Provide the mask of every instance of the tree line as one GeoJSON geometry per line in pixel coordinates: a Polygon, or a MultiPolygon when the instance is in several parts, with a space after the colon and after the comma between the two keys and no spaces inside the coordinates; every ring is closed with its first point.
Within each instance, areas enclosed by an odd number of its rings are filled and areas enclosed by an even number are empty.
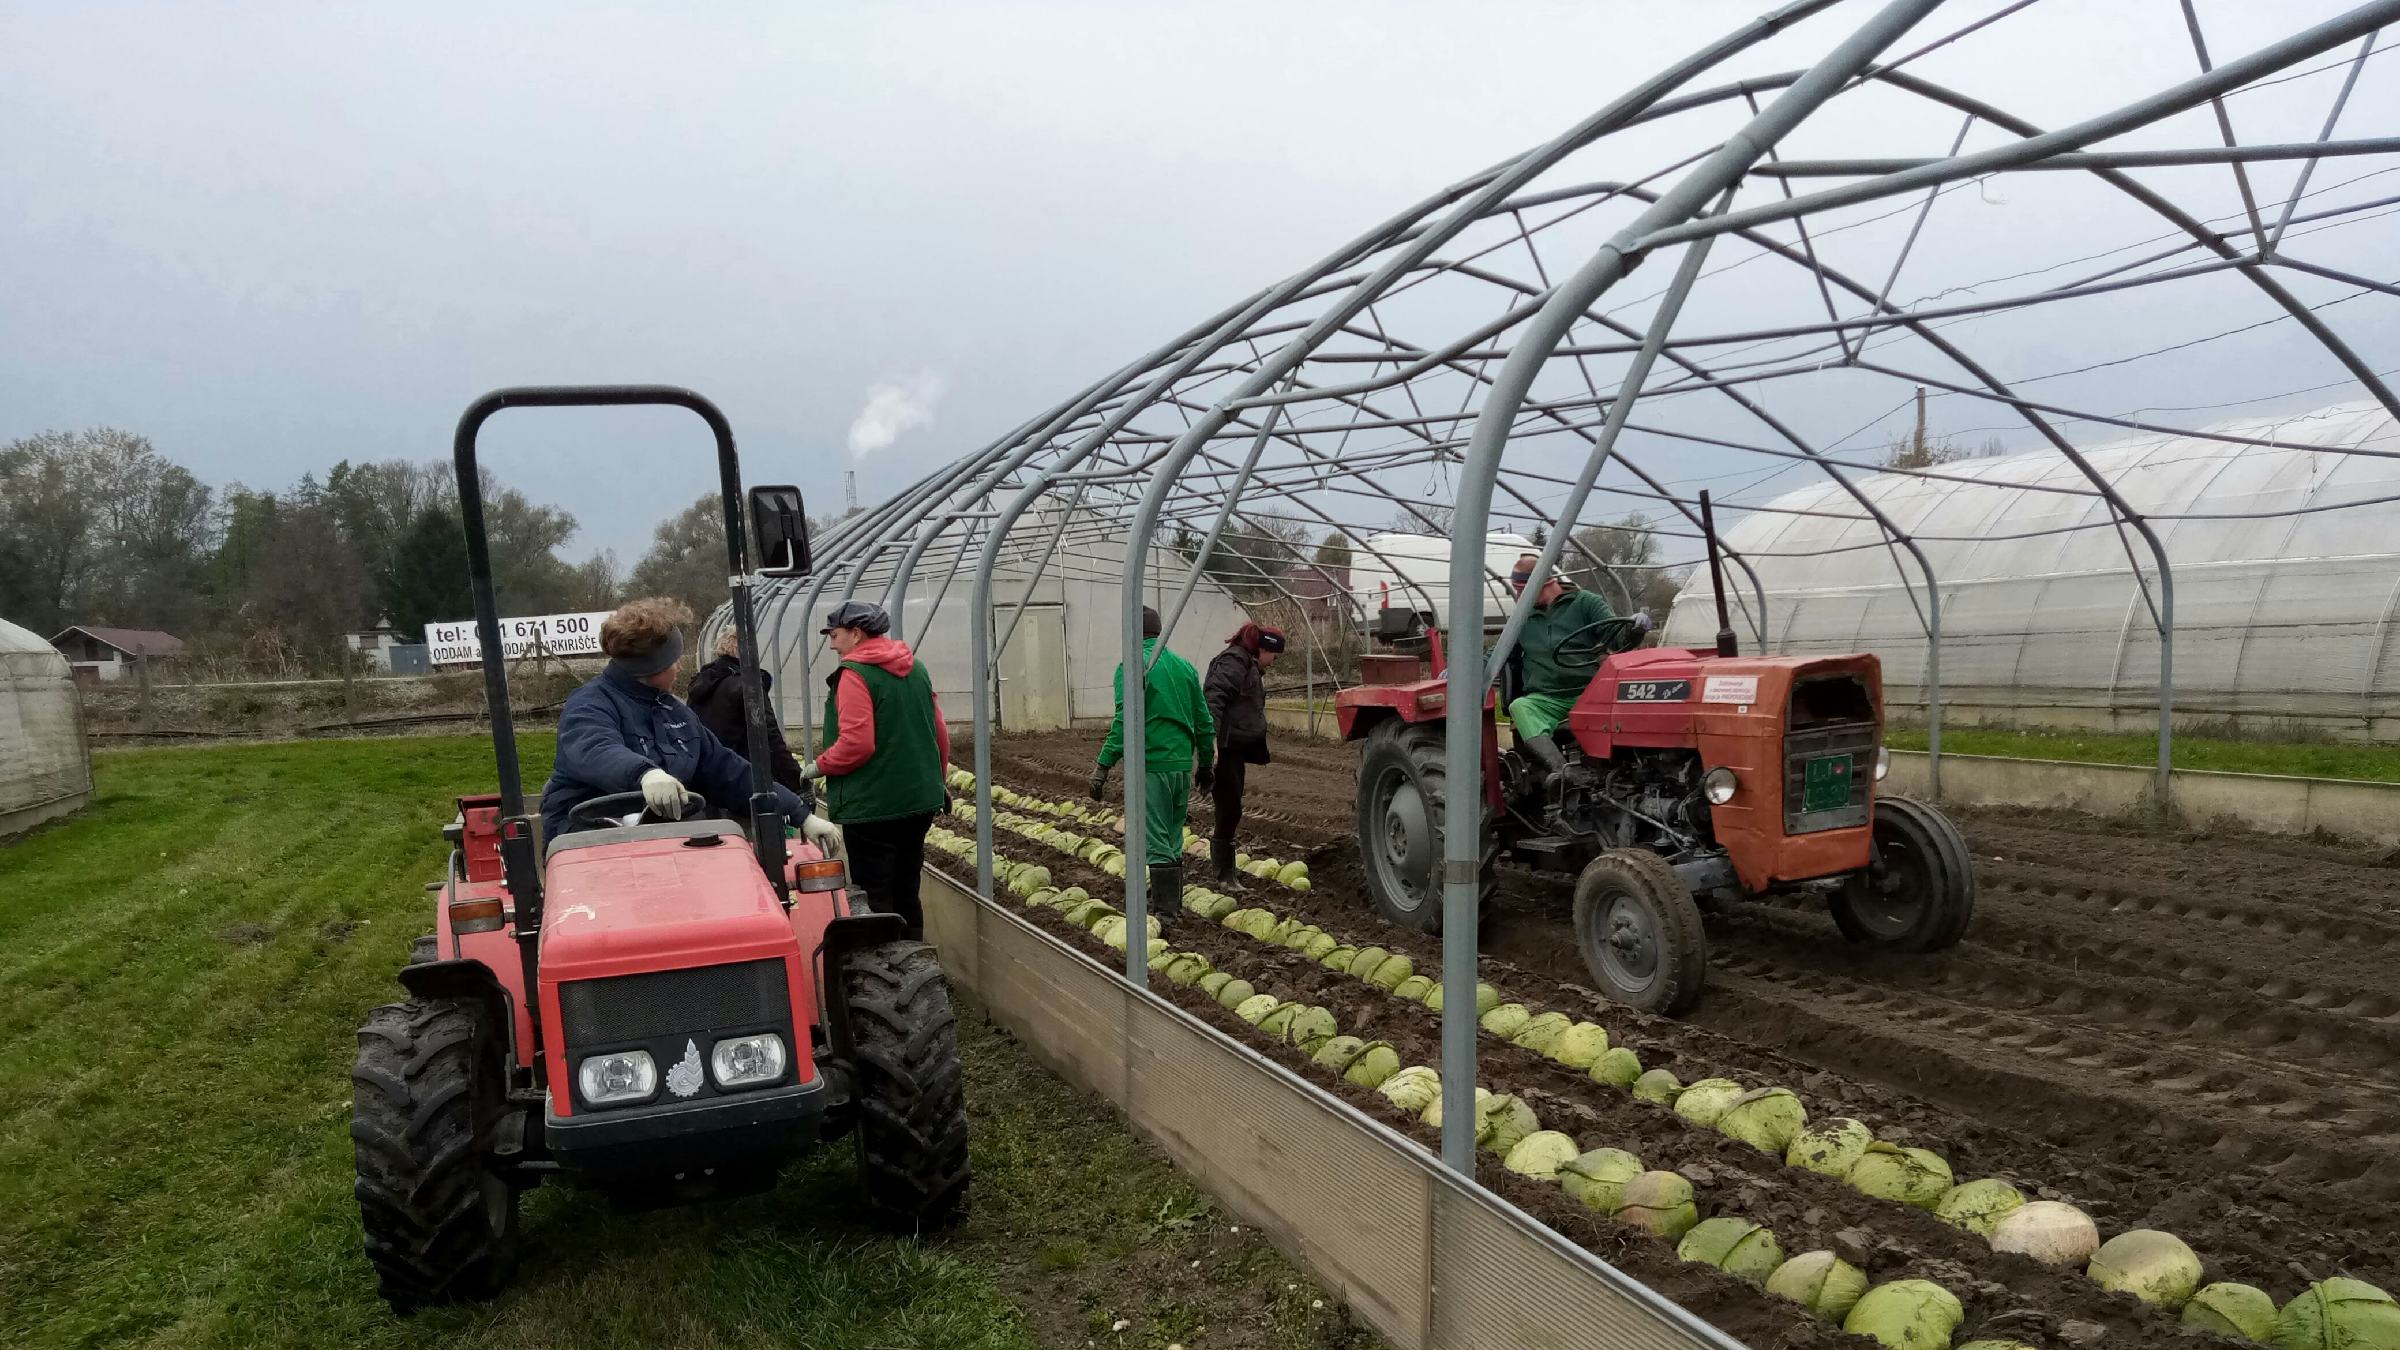
{"type": "MultiPolygon", "coordinates": [[[[340,461],[281,490],[205,484],[138,434],[104,427],[29,436],[0,446],[0,616],[47,636],[77,624],[164,630],[186,640],[188,656],[218,668],[261,675],[335,672],[349,659],[344,635],[387,618],[409,640],[419,640],[425,624],[471,614],[465,541],[452,469],[441,461],[340,461]]],[[[486,471],[481,486],[496,591],[504,615],[607,609],[632,594],[675,594],[703,612],[723,598],[723,541],[714,493],[659,526],[650,550],[626,573],[607,550],[575,563],[559,554],[578,528],[573,515],[500,483],[486,471]]]]}

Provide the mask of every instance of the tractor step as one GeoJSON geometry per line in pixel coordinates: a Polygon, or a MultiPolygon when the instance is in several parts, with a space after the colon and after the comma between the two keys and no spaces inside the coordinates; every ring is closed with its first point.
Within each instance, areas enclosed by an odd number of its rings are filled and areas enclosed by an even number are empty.
{"type": "Polygon", "coordinates": [[[1549,870],[1576,870],[1588,851],[1586,846],[1567,836],[1542,835],[1519,839],[1512,847],[1519,860],[1529,866],[1549,870]]]}

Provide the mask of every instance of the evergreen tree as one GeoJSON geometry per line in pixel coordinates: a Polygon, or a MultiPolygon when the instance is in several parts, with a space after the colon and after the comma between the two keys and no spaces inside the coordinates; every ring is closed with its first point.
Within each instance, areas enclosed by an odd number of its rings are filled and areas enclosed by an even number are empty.
{"type": "Polygon", "coordinates": [[[423,641],[426,623],[457,620],[471,616],[473,605],[466,543],[460,518],[447,509],[431,506],[420,512],[395,547],[390,580],[384,596],[386,612],[406,641],[423,641]]]}

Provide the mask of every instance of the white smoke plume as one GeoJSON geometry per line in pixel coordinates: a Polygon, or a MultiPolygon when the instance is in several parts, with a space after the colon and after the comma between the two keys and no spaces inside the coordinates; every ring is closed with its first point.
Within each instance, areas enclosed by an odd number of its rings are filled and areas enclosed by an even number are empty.
{"type": "Polygon", "coordinates": [[[879,379],[868,391],[867,400],[848,430],[848,449],[854,461],[890,447],[900,436],[933,423],[935,406],[945,387],[942,378],[930,370],[879,379]]]}

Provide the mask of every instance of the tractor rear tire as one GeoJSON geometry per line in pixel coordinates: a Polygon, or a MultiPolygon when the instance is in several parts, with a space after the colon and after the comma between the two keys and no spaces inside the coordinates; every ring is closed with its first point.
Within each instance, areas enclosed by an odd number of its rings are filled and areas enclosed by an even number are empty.
{"type": "Polygon", "coordinates": [[[376,1007],[358,1033],[351,1132],[366,1256],[378,1275],[381,1294],[396,1312],[406,1314],[426,1305],[490,1297],[502,1290],[515,1270],[518,1252],[517,1189],[488,1165],[507,1112],[506,1067],[498,1038],[474,1005],[458,999],[419,999],[376,1007]]]}
{"type": "MultiPolygon", "coordinates": [[[[1442,723],[1404,723],[1395,719],[1383,722],[1368,736],[1360,758],[1356,822],[1367,892],[1376,912],[1390,922],[1428,933],[1438,933],[1443,926],[1442,875],[1447,800],[1446,733],[1442,723]]],[[[1487,910],[1495,890],[1497,849],[1490,808],[1481,810],[1477,919],[1487,910]]]]}
{"type": "Polygon", "coordinates": [[[955,1015],[946,980],[932,945],[903,939],[860,950],[847,957],[843,978],[856,1059],[856,1133],[861,1182],[869,1206],[886,1222],[909,1232],[937,1227],[960,1215],[970,1182],[969,1137],[955,1015]]]}
{"type": "Polygon", "coordinates": [[[1688,887],[1665,860],[1645,850],[1628,848],[1606,851],[1586,866],[1575,883],[1574,928],[1579,950],[1600,993],[1615,1003],[1664,1015],[1677,1015],[1695,1004],[1705,984],[1707,945],[1701,914],[1688,887]]]}
{"type": "Polygon", "coordinates": [[[1830,910],[1837,926],[1847,940],[1902,952],[1921,953],[1947,949],[1961,941],[1971,922],[1976,896],[1975,877],[1966,843],[1954,823],[1935,807],[1903,796],[1885,796],[1875,801],[1873,831],[1879,865],[1845,879],[1830,899],[1830,910]]]}

